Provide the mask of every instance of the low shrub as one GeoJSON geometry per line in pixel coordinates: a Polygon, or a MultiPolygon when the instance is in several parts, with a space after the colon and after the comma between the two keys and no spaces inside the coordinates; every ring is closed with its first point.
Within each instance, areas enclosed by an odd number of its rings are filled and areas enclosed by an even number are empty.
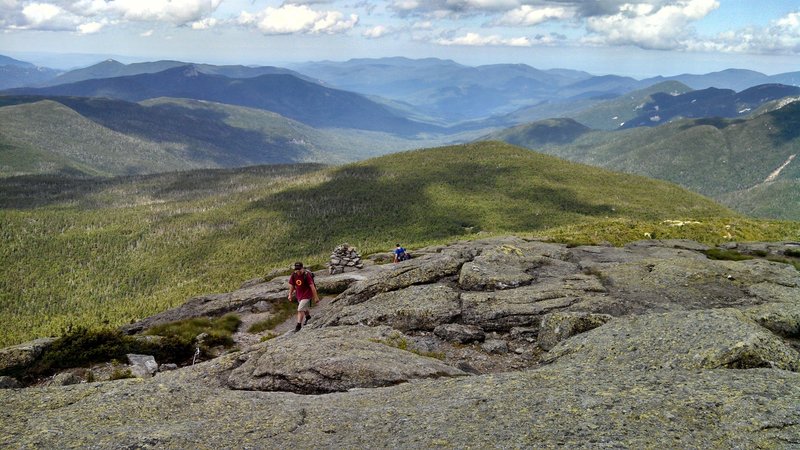
{"type": "Polygon", "coordinates": [[[84,327],[79,327],[65,333],[46,349],[36,363],[26,371],[25,378],[39,377],[52,374],[61,369],[77,367],[87,367],[93,364],[115,360],[125,360],[128,353],[153,355],[159,362],[180,362],[190,357],[193,351],[191,344],[182,341],[174,337],[166,337],[162,339],[149,341],[126,335],[117,330],[105,329],[91,330],[84,327]]]}
{"type": "Polygon", "coordinates": [[[115,380],[131,378],[135,378],[130,369],[126,369],[116,368],[111,374],[109,378],[111,381],[115,380]]]}
{"type": "Polygon", "coordinates": [[[706,256],[711,259],[718,260],[722,260],[739,261],[753,259],[753,256],[743,254],[739,252],[732,250],[728,250],[717,248],[712,248],[705,251],[706,256]]]}
{"type": "Polygon", "coordinates": [[[784,252],[785,255],[789,257],[793,257],[800,258],[800,249],[786,249],[784,252]]]}

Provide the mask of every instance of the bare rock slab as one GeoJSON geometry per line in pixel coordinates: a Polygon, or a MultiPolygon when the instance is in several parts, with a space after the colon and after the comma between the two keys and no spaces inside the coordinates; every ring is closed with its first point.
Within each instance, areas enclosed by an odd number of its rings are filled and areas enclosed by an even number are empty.
{"type": "Polygon", "coordinates": [[[400,333],[387,327],[333,327],[322,329],[306,329],[253,347],[239,358],[241,365],[233,370],[227,380],[228,386],[234,389],[269,391],[286,391],[305,394],[317,394],[344,391],[355,388],[371,388],[395,385],[416,379],[462,376],[467,374],[436,359],[420,355],[404,349],[408,342],[400,333]]]}
{"type": "Polygon", "coordinates": [[[733,309],[717,309],[655,314],[615,319],[604,325],[564,341],[555,346],[545,359],[549,361],[566,361],[571,364],[611,367],[618,372],[627,370],[700,369],[743,369],[765,367],[796,371],[800,370],[800,354],[782,339],[745,316],[741,311],[733,309]]]}

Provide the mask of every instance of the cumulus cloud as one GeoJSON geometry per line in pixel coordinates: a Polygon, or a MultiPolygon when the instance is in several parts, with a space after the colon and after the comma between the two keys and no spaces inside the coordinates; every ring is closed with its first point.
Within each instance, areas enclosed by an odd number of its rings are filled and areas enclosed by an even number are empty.
{"type": "Polygon", "coordinates": [[[587,19],[587,29],[592,35],[585,41],[609,45],[633,45],[648,49],[673,49],[685,47],[685,42],[688,35],[692,34],[691,23],[701,19],[719,7],[719,2],[715,0],[681,0],[661,6],[648,3],[628,4],[622,5],[616,14],[610,15],[591,17],[587,19]]]}
{"type": "Polygon", "coordinates": [[[201,20],[196,21],[191,24],[191,28],[195,30],[204,30],[212,28],[217,25],[218,21],[214,18],[205,18],[201,20]]]}
{"type": "Polygon", "coordinates": [[[95,0],[81,0],[75,5],[85,5],[88,11],[100,14],[110,14],[129,21],[152,21],[165,22],[182,25],[197,21],[214,12],[223,0],[95,0]]]}
{"type": "Polygon", "coordinates": [[[81,34],[90,34],[98,32],[107,25],[125,21],[150,21],[171,23],[177,25],[184,25],[202,20],[214,12],[223,0],[58,0],[40,1],[0,0],[0,25],[10,29],[63,30],[75,31],[81,34]]]}
{"type": "Polygon", "coordinates": [[[81,24],[77,26],[77,30],[79,34],[84,34],[84,35],[97,33],[104,27],[105,23],[95,22],[89,22],[87,23],[81,24]]]}
{"type": "Polygon", "coordinates": [[[29,25],[34,28],[52,21],[61,14],[64,13],[62,9],[56,5],[44,3],[31,3],[23,8],[22,13],[29,25]]]}
{"type": "Polygon", "coordinates": [[[772,22],[768,27],[756,28],[751,27],[728,31],[708,39],[691,43],[688,47],[689,50],[710,51],[718,51],[732,53],[790,54],[800,53],[800,12],[794,12],[772,22]]]}
{"type": "Polygon", "coordinates": [[[362,33],[363,36],[371,39],[375,39],[383,37],[392,32],[392,29],[382,25],[378,25],[368,29],[362,33]]]}
{"type": "Polygon", "coordinates": [[[497,25],[524,26],[533,26],[551,20],[567,19],[573,17],[574,13],[573,9],[562,7],[535,7],[528,5],[523,6],[507,12],[492,24],[497,25]]]}
{"type": "Polygon", "coordinates": [[[506,38],[496,35],[483,36],[477,33],[470,32],[461,36],[453,38],[440,38],[433,41],[439,45],[452,46],[500,46],[523,47],[528,47],[532,45],[530,39],[526,37],[506,38]]]}
{"type": "Polygon", "coordinates": [[[348,17],[337,11],[316,11],[304,5],[286,4],[278,8],[269,7],[255,14],[245,12],[241,13],[237,22],[242,25],[255,27],[265,34],[317,34],[321,33],[334,34],[352,29],[358,21],[358,15],[352,14],[348,17]]]}

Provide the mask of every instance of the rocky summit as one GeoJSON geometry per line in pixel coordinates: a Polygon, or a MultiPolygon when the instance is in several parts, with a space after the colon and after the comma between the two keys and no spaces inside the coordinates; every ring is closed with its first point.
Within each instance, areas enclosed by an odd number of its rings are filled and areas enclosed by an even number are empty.
{"type": "MultiPolygon", "coordinates": [[[[198,364],[142,378],[42,387],[0,389],[0,446],[8,448],[536,448],[800,448],[800,273],[791,263],[800,248],[799,243],[727,244],[726,251],[756,252],[758,258],[736,261],[708,258],[708,247],[691,241],[641,241],[623,247],[562,245],[513,237],[501,237],[414,250],[414,259],[395,264],[378,264],[366,258],[364,268],[355,272],[316,275],[321,292],[340,292],[336,297],[312,309],[313,318],[300,330],[250,345],[198,364]]],[[[247,282],[239,291],[194,298],[181,306],[125,328],[130,334],[179,318],[219,315],[233,311],[245,316],[285,301],[285,277],[247,282]]],[[[20,354],[36,346],[20,346],[1,355],[20,354]]]]}

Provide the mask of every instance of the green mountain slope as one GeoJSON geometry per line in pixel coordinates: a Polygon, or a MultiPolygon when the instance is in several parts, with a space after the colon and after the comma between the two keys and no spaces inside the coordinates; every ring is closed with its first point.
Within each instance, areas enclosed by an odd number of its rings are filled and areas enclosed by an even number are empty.
{"type": "Polygon", "coordinates": [[[70,97],[53,97],[43,101],[41,96],[0,97],[0,113],[0,142],[18,151],[3,150],[0,154],[0,176],[27,174],[66,172],[94,175],[140,174],[199,168],[237,167],[257,164],[305,162],[341,163],[420,146],[434,142],[403,139],[385,133],[351,130],[320,130],[267,111],[201,101],[163,98],[146,101],[140,104],[111,99],[70,97]]]}
{"type": "Polygon", "coordinates": [[[22,172],[26,166],[38,171],[44,169],[49,172],[62,172],[77,169],[90,175],[112,175],[174,170],[201,167],[210,163],[189,162],[183,154],[187,150],[178,145],[148,141],[113,131],[86,118],[57,102],[43,101],[37,103],[0,107],[0,135],[5,142],[18,148],[17,153],[24,155],[20,158],[7,158],[1,176],[22,172]],[[31,167],[30,160],[40,160],[31,167]],[[32,152],[25,152],[20,149],[32,149],[32,152]]]}
{"type": "Polygon", "coordinates": [[[640,128],[617,132],[593,132],[580,134],[573,142],[563,145],[543,144],[521,133],[510,133],[494,135],[501,139],[571,160],[674,182],[691,190],[720,200],[730,207],[746,213],[763,214],[773,210],[766,217],[800,220],[799,191],[792,191],[797,187],[792,181],[800,178],[800,159],[791,157],[800,153],[800,102],[795,102],[776,110],[747,119],[700,119],[684,120],[654,128],[640,128]],[[767,181],[772,173],[782,168],[773,180],[767,181]],[[790,183],[777,184],[777,180],[790,183]]]}
{"type": "Polygon", "coordinates": [[[732,239],[784,239],[799,228],[745,219],[707,199],[667,183],[572,163],[498,142],[489,142],[399,153],[331,169],[310,165],[264,166],[230,170],[206,170],[135,177],[78,180],[43,176],[0,179],[0,276],[0,346],[56,332],[71,325],[120,325],[179,304],[192,296],[235,289],[242,282],[299,259],[313,265],[323,263],[335,246],[347,241],[364,254],[390,250],[398,240],[410,248],[464,238],[511,232],[531,236],[556,236],[564,240],[621,242],[644,238],[644,231],[662,237],[689,237],[712,243],[732,239]],[[691,220],[703,223],[676,228],[664,220],[691,220]]]}

